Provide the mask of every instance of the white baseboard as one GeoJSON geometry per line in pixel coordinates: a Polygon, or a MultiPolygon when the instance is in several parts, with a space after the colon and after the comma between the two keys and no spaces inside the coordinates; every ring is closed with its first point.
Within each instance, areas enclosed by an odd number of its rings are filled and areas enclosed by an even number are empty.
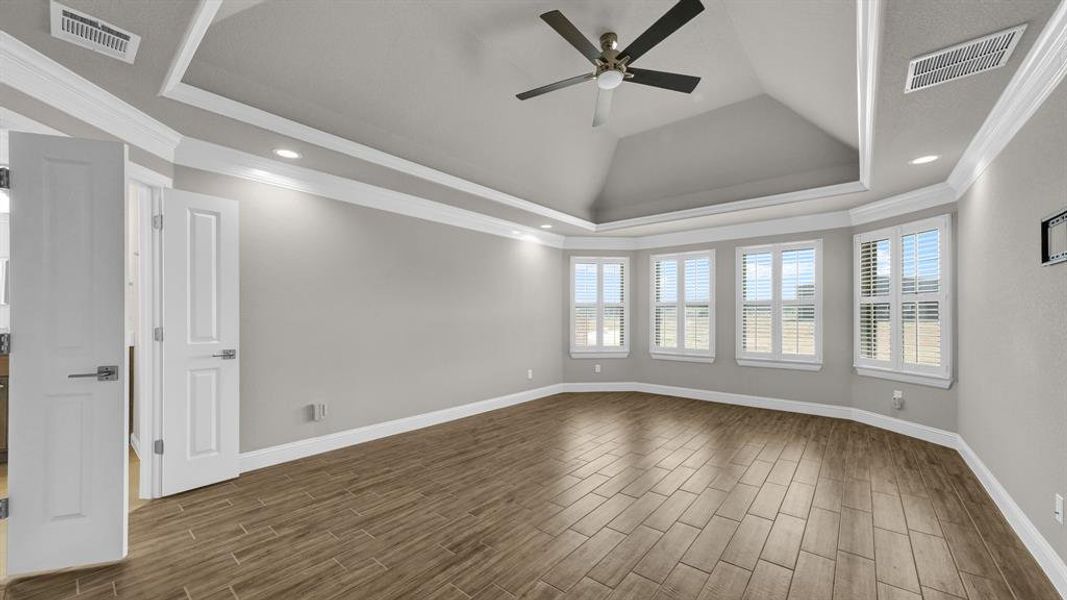
{"type": "Polygon", "coordinates": [[[958,450],[970,468],[975,474],[1013,529],[1042,568],[1062,597],[1067,598],[1067,565],[1014,500],[1003,486],[961,436],[958,440],[958,450]]]}
{"type": "Polygon", "coordinates": [[[592,392],[641,392],[713,402],[852,420],[958,450],[1015,531],[1061,594],[1067,599],[1067,566],[1001,484],[961,437],[956,433],[852,407],[790,400],[638,382],[578,382],[556,384],[423,414],[242,453],[240,459],[240,472],[246,472],[490,411],[561,393],[592,392]]]}
{"type": "Polygon", "coordinates": [[[415,430],[522,403],[563,392],[563,384],[554,384],[547,386],[515,393],[486,400],[384,422],[242,453],[239,458],[239,466],[242,473],[390,436],[415,430]]]}

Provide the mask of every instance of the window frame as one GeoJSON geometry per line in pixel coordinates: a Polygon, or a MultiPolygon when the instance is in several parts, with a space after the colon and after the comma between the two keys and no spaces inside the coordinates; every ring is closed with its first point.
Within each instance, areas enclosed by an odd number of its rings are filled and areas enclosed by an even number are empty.
{"type": "Polygon", "coordinates": [[[778,368],[811,371],[821,370],[823,361],[823,262],[822,239],[736,247],[735,278],[735,306],[736,318],[735,325],[736,361],[739,366],[778,368]],[[809,357],[782,354],[782,307],[809,304],[783,300],[781,286],[782,264],[782,251],[813,249],[815,254],[814,276],[815,284],[814,306],[815,310],[815,334],[814,338],[815,354],[809,357]],[[772,297],[770,301],[754,301],[771,306],[772,340],[772,351],[767,353],[744,352],[743,319],[745,301],[743,296],[744,280],[743,261],[746,254],[767,253],[771,254],[771,277],[772,297]]]}
{"type": "Polygon", "coordinates": [[[954,275],[951,213],[935,217],[856,234],[853,243],[854,330],[853,339],[853,366],[858,375],[892,380],[947,389],[953,384],[953,361],[954,317],[953,309],[954,275]],[[887,299],[890,305],[890,360],[882,361],[861,357],[860,319],[863,300],[861,286],[861,244],[880,239],[888,239],[890,246],[890,284],[887,299]],[[921,302],[935,298],[939,304],[938,311],[941,324],[940,356],[942,364],[938,367],[905,363],[903,356],[903,305],[905,301],[921,302]],[[939,291],[935,293],[904,294],[902,290],[903,237],[937,229],[939,236],[939,291]]]}
{"type": "Polygon", "coordinates": [[[715,248],[695,251],[649,255],[649,352],[652,359],[690,362],[713,363],[715,358],[716,306],[716,255],[715,248]],[[684,316],[685,307],[689,303],[685,296],[685,285],[684,268],[685,260],[694,257],[706,257],[709,262],[709,296],[708,300],[709,316],[709,347],[706,351],[682,348],[667,348],[655,345],[655,323],[656,309],[660,304],[656,299],[655,267],[658,261],[675,260],[677,265],[677,290],[676,301],[678,325],[677,336],[680,343],[684,344],[685,335],[684,316]]]}
{"type": "Polygon", "coordinates": [[[577,359],[590,358],[625,358],[629,355],[630,341],[632,334],[630,326],[630,270],[629,257],[621,256],[603,256],[599,257],[571,256],[570,261],[569,312],[570,332],[568,344],[571,358],[577,359]],[[575,282],[576,265],[580,264],[597,264],[597,301],[593,303],[577,303],[575,299],[575,282]],[[575,311],[580,306],[596,308],[597,346],[575,346],[575,311]],[[603,337],[604,331],[603,320],[605,306],[621,306],[623,310],[623,344],[618,346],[603,347],[603,337]],[[623,294],[622,303],[604,303],[603,264],[622,264],[622,284],[623,294]]]}

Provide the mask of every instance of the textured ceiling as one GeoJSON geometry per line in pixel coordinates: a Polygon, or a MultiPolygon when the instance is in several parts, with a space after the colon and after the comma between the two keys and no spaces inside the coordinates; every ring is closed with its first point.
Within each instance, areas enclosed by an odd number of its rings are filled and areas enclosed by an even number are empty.
{"type": "MultiPolygon", "coordinates": [[[[709,31],[692,24],[646,56],[640,65],[703,75],[709,96],[693,99],[633,86],[623,89],[613,130],[589,132],[592,97],[579,88],[523,103],[514,100],[513,93],[582,71],[582,59],[536,17],[547,9],[562,8],[590,38],[608,27],[618,30],[623,43],[670,6],[671,2],[574,2],[542,3],[465,0],[431,2],[394,2],[434,11],[443,35],[466,49],[462,81],[479,93],[508,99],[504,131],[510,121],[538,123],[537,131],[494,138],[488,152],[475,137],[458,136],[462,152],[448,156],[453,138],[434,129],[436,120],[457,119],[470,128],[495,118],[496,103],[480,107],[486,114],[454,116],[443,109],[461,92],[450,78],[442,85],[410,86],[411,81],[435,81],[458,66],[439,64],[457,48],[412,47],[395,42],[407,25],[364,19],[348,25],[349,37],[391,40],[386,50],[413,58],[405,68],[362,83],[364,87],[396,85],[439,106],[426,132],[370,118],[354,99],[322,99],[319,90],[341,90],[336,82],[362,55],[324,56],[290,67],[319,74],[302,89],[265,96],[284,114],[306,114],[332,133],[367,129],[351,139],[415,160],[458,165],[441,170],[582,216],[613,211],[596,200],[611,193],[616,211],[626,212],[635,197],[655,212],[675,199],[722,202],[717,190],[752,189],[751,185],[715,187],[693,195],[690,180],[627,169],[629,175],[658,189],[636,195],[604,185],[611,170],[623,162],[629,140],[664,134],[693,118],[713,120],[714,112],[768,97],[795,115],[794,128],[806,122],[842,145],[827,144],[828,156],[855,144],[855,10],[849,0],[733,0],[706,2],[709,31]],[[627,104],[647,101],[666,110],[625,112],[627,104]],[[698,65],[687,66],[695,48],[706,51],[698,65]],[[718,62],[727,53],[742,52],[743,59],[718,62]],[[513,166],[518,152],[534,161],[513,166]],[[708,102],[706,109],[676,102],[708,102]],[[556,128],[570,120],[574,128],[557,132],[556,128]],[[443,69],[420,80],[422,71],[443,69]],[[333,110],[310,105],[313,99],[333,110]]],[[[1057,0],[969,1],[894,0],[885,2],[876,105],[871,191],[614,231],[609,235],[640,235],[844,209],[945,180],[1055,8],[1057,0]],[[1030,25],[1007,67],[906,96],[902,91],[908,58],[1023,22],[1030,25]],[[919,167],[907,165],[909,158],[931,153],[942,154],[941,161],[919,167]]],[[[66,3],[145,36],[136,63],[130,66],[49,37],[47,0],[0,1],[0,22],[8,33],[182,133],[263,156],[282,144],[305,153],[301,165],[534,226],[546,221],[541,217],[160,97],[159,89],[196,5],[191,0],[70,0],[66,3]]],[[[283,30],[260,47],[234,38],[221,49],[244,61],[328,42],[283,30]]],[[[654,155],[668,164],[676,157],[706,157],[710,164],[748,132],[699,141],[697,147],[672,142],[654,155]]],[[[271,0],[224,0],[219,21],[210,29],[202,52],[208,52],[218,29],[270,10],[271,0]]],[[[50,114],[47,106],[0,84],[0,104],[29,116],[50,114]]],[[[329,12],[310,20],[311,34],[333,28],[329,12]]],[[[236,94],[257,94],[277,84],[269,77],[236,94]]],[[[198,52],[188,82],[209,65],[198,52]]],[[[555,231],[568,235],[585,232],[557,221],[555,231]]]]}

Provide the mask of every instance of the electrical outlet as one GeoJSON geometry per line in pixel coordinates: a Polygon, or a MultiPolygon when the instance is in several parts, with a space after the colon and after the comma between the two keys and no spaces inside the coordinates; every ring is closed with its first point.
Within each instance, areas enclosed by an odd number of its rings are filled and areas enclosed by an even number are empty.
{"type": "Polygon", "coordinates": [[[1064,498],[1062,494],[1055,494],[1055,501],[1054,514],[1055,518],[1060,524],[1064,524],[1064,498]]]}
{"type": "Polygon", "coordinates": [[[311,420],[316,421],[321,421],[325,419],[327,415],[327,406],[324,402],[310,405],[311,420]]]}
{"type": "Polygon", "coordinates": [[[534,373],[533,369],[528,369],[527,374],[527,379],[529,380],[533,380],[534,374],[534,373]]]}
{"type": "Polygon", "coordinates": [[[894,409],[899,410],[903,409],[904,403],[903,392],[900,390],[894,390],[892,398],[892,405],[894,409]]]}
{"type": "Polygon", "coordinates": [[[595,364],[594,367],[594,373],[601,373],[601,364],[595,364]]]}

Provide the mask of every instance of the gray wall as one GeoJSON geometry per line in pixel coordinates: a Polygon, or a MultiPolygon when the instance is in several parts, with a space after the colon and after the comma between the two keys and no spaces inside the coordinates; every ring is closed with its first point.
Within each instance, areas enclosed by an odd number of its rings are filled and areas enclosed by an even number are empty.
{"type": "Polygon", "coordinates": [[[241,451],[249,450],[460,405],[559,382],[562,372],[557,350],[563,343],[558,325],[564,317],[557,300],[561,295],[560,250],[356,206],[333,200],[177,166],[174,187],[240,201],[241,257],[241,451]],[[329,402],[329,417],[320,423],[307,420],[306,405],[313,402],[329,402]],[[534,369],[534,380],[526,380],[527,369],[534,369]]]}
{"type": "Polygon", "coordinates": [[[1067,207],[1067,84],[1062,83],[962,199],[959,206],[959,315],[960,433],[1061,556],[1067,559],[1067,528],[1053,520],[1053,493],[1067,494],[1067,264],[1040,267],[1039,222],[1044,217],[1067,207]]]}
{"type": "MultiPolygon", "coordinates": [[[[627,255],[631,257],[631,352],[627,359],[571,359],[566,341],[562,346],[565,382],[589,382],[634,381],[756,396],[856,407],[955,432],[957,396],[955,388],[947,390],[856,375],[853,371],[853,310],[852,237],[854,233],[950,212],[952,208],[942,207],[897,220],[875,223],[856,229],[842,229],[629,252],[566,251],[564,257],[563,312],[569,312],[569,256],[627,255]],[[739,366],[736,362],[736,333],[735,249],[740,246],[814,239],[823,239],[823,368],[818,372],[739,366]],[[649,325],[649,255],[709,248],[716,250],[716,358],[713,365],[652,359],[648,349],[649,325]],[[891,408],[892,390],[902,390],[905,395],[905,408],[899,412],[891,408]],[[593,364],[602,364],[602,373],[594,373],[593,364]]],[[[569,321],[562,325],[564,341],[569,337],[569,321]]]]}

